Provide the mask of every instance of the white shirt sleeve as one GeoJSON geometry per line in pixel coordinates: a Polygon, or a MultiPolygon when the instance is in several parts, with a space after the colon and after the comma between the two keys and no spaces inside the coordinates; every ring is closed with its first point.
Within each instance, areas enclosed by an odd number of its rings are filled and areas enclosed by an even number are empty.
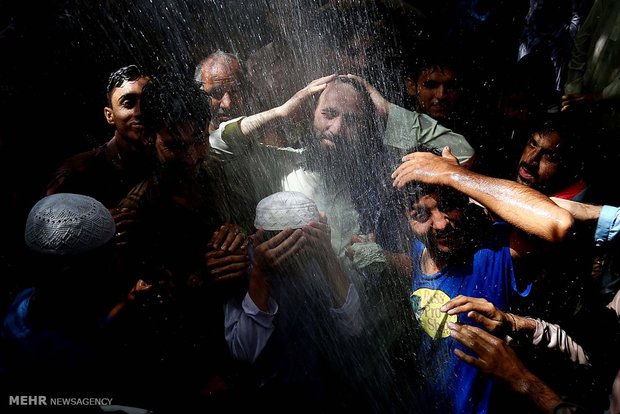
{"type": "Polygon", "coordinates": [[[229,299],[224,306],[225,322],[225,338],[232,355],[237,360],[245,362],[252,363],[256,360],[266,345],[275,328],[273,320],[278,310],[278,304],[270,297],[268,303],[268,311],[264,312],[259,309],[247,293],[241,302],[237,297],[229,299]]]}
{"type": "Polygon", "coordinates": [[[362,322],[360,300],[359,295],[354,285],[350,284],[345,302],[340,308],[331,308],[331,313],[335,321],[336,325],[342,329],[342,332],[352,336],[360,333],[362,329],[362,322]]]}

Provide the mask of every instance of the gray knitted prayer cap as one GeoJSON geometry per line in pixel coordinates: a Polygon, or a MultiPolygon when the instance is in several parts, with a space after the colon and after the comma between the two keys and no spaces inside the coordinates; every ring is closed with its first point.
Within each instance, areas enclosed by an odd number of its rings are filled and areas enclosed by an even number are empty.
{"type": "Polygon", "coordinates": [[[59,193],[42,198],[34,205],[27,218],[25,229],[25,242],[28,247],[37,252],[55,255],[69,255],[88,251],[100,247],[106,243],[113,237],[115,230],[115,223],[109,211],[100,202],[89,196],[69,193],[59,193]]]}
{"type": "Polygon", "coordinates": [[[264,230],[282,230],[288,227],[295,229],[300,228],[311,221],[319,221],[319,212],[315,202],[311,199],[302,193],[294,191],[283,191],[271,195],[261,200],[256,206],[255,228],[263,227],[264,230]]]}

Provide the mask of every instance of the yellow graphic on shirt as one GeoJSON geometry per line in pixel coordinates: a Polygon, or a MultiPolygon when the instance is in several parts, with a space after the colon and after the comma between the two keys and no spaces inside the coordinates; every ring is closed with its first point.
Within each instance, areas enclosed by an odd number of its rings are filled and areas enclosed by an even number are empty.
{"type": "Polygon", "coordinates": [[[419,303],[417,303],[417,309],[421,314],[419,318],[423,328],[428,335],[435,339],[445,338],[451,335],[447,326],[448,322],[457,323],[457,315],[449,315],[440,311],[441,307],[450,300],[449,296],[441,290],[436,290],[425,288],[421,288],[412,293],[412,300],[414,296],[419,297],[419,303]]]}

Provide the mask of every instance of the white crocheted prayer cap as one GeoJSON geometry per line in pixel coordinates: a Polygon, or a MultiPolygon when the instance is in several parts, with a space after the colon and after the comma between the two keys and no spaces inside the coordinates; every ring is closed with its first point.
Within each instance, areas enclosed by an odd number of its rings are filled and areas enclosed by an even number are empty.
{"type": "Polygon", "coordinates": [[[256,206],[255,228],[263,227],[264,230],[282,230],[288,227],[295,229],[300,228],[311,221],[319,221],[320,216],[316,203],[304,194],[296,191],[283,191],[271,195],[261,200],[256,206]]]}
{"type": "Polygon", "coordinates": [[[96,199],[84,195],[68,193],[59,193],[45,197],[37,202],[32,208],[27,218],[25,229],[25,241],[28,247],[37,252],[55,255],[69,255],[88,251],[102,246],[112,238],[115,232],[115,223],[109,211],[96,199]]]}

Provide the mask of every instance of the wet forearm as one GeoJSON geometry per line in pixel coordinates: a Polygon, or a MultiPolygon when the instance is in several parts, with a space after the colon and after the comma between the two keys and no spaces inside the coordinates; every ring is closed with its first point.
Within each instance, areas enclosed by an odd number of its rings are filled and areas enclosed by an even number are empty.
{"type": "Polygon", "coordinates": [[[243,135],[250,139],[255,138],[261,135],[265,129],[272,128],[280,122],[282,121],[283,117],[280,108],[278,107],[241,119],[239,126],[240,130],[243,135]]]}
{"type": "Polygon", "coordinates": [[[259,309],[264,312],[268,312],[268,305],[270,290],[270,286],[271,282],[270,278],[265,276],[255,268],[254,268],[250,274],[248,289],[249,296],[259,309]]]}
{"type": "Polygon", "coordinates": [[[559,207],[547,197],[532,189],[512,181],[484,176],[457,166],[453,171],[441,176],[442,184],[450,186],[476,200],[488,208],[507,222],[524,231],[552,242],[560,241],[565,238],[573,224],[572,216],[565,210],[559,207]]]}
{"type": "Polygon", "coordinates": [[[560,397],[540,379],[528,371],[524,374],[515,379],[509,383],[510,387],[516,392],[526,397],[543,413],[553,413],[554,407],[562,401],[560,397]]]}
{"type": "Polygon", "coordinates": [[[563,199],[552,197],[551,200],[555,202],[559,206],[563,208],[568,211],[572,215],[575,220],[582,221],[587,221],[598,220],[603,206],[586,204],[581,203],[563,199]]]}

